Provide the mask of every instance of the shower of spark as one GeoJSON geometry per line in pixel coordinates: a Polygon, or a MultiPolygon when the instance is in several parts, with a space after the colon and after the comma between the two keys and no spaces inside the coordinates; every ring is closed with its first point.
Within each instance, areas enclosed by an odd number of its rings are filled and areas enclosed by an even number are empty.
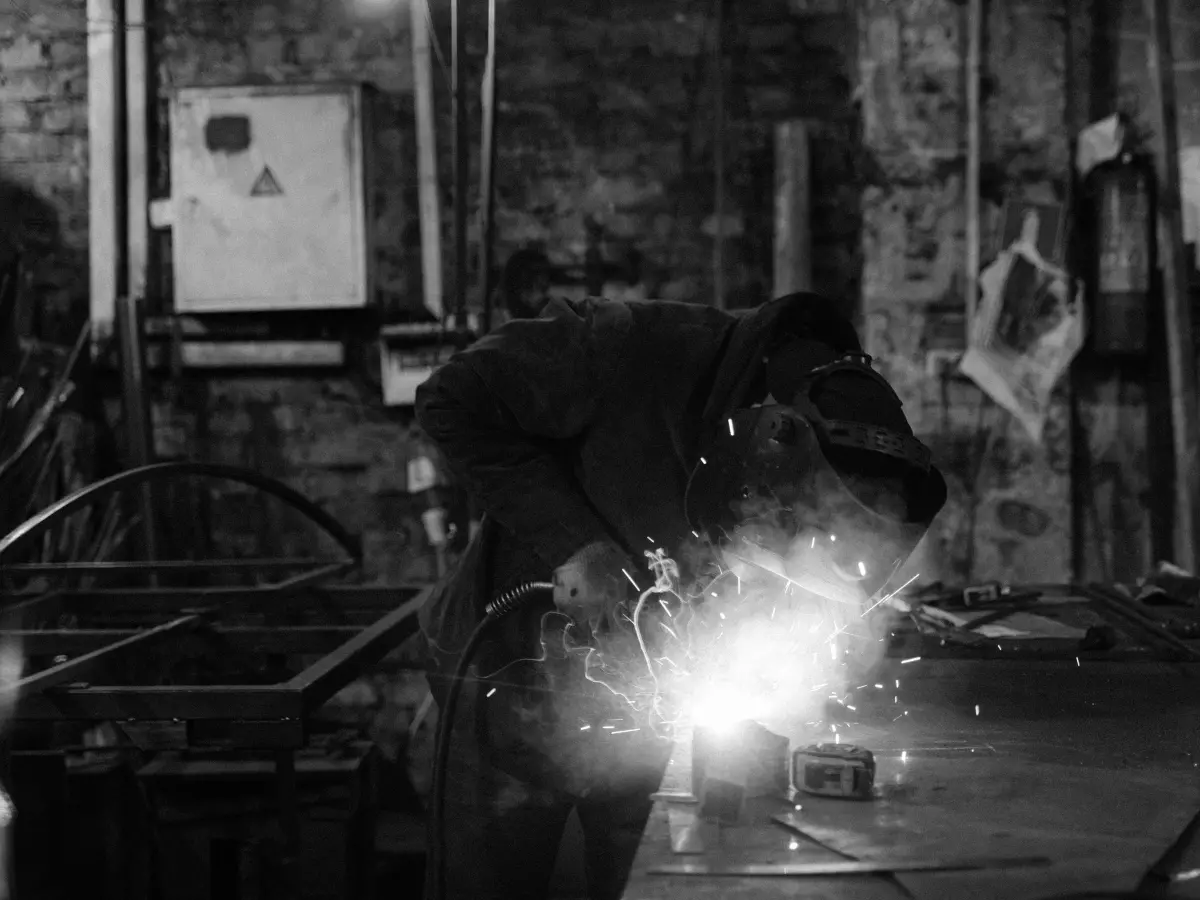
{"type": "MultiPolygon", "coordinates": [[[[614,611],[610,628],[594,632],[576,623],[565,613],[553,611],[543,615],[540,657],[516,661],[482,677],[489,680],[518,662],[543,663],[549,670],[563,661],[581,667],[585,680],[632,713],[632,726],[604,729],[604,736],[640,733],[670,739],[678,726],[689,722],[715,728],[749,719],[767,724],[774,719],[825,719],[825,703],[834,702],[852,715],[857,670],[868,670],[883,652],[876,625],[867,616],[890,603],[913,579],[871,606],[850,594],[818,593],[790,574],[792,561],[766,563],[764,558],[724,554],[733,567],[712,566],[703,582],[690,581],[685,590],[679,564],[661,549],[644,552],[653,581],[633,602],[614,611]]],[[[638,582],[631,573],[624,573],[632,585],[638,582]]]]}

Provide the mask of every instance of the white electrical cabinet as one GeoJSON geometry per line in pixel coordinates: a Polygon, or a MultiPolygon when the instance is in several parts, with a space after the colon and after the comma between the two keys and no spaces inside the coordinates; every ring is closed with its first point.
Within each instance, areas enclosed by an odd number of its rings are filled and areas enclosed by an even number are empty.
{"type": "Polygon", "coordinates": [[[171,98],[171,165],[172,195],[166,216],[172,228],[175,307],[181,313],[355,308],[365,306],[373,295],[364,93],[360,84],[290,85],[181,88],[171,98]]]}

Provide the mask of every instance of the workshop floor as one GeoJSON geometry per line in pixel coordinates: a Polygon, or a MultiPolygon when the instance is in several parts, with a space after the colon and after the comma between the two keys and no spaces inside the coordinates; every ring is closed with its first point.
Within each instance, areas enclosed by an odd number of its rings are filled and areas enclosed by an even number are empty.
{"type": "MultiPolygon", "coordinates": [[[[416,896],[423,886],[425,854],[425,824],[421,817],[402,813],[386,812],[381,815],[377,828],[376,846],[379,856],[379,871],[376,886],[377,896],[384,897],[416,896]]],[[[569,819],[560,849],[558,863],[552,883],[550,900],[586,900],[586,883],[583,866],[583,834],[577,818],[574,814],[569,819]]]]}

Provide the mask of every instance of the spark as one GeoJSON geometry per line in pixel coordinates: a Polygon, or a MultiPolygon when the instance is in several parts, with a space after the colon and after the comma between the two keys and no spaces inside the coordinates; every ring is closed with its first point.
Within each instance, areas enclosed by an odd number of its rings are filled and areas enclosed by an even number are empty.
{"type": "Polygon", "coordinates": [[[835,543],[837,539],[836,535],[831,534],[830,537],[830,541],[835,543]]]}
{"type": "Polygon", "coordinates": [[[707,464],[707,460],[703,457],[701,457],[700,460],[701,463],[706,465],[707,464]]]}
{"type": "Polygon", "coordinates": [[[846,708],[852,711],[857,711],[855,706],[845,704],[842,705],[846,705],[846,708]]]}
{"type": "Polygon", "coordinates": [[[883,687],[883,685],[878,683],[873,686],[877,689],[882,689],[883,687]]]}
{"type": "Polygon", "coordinates": [[[647,540],[652,546],[655,542],[652,537],[647,536],[647,540]]]}
{"type": "Polygon", "coordinates": [[[789,850],[797,850],[799,847],[799,842],[795,840],[791,840],[789,844],[789,850]]]}
{"type": "Polygon", "coordinates": [[[901,660],[901,664],[909,664],[920,660],[922,658],[919,656],[913,657],[901,660]]]}
{"type": "Polygon", "coordinates": [[[980,711],[980,707],[979,705],[975,705],[975,715],[979,717],[980,711]]]}
{"type": "Polygon", "coordinates": [[[898,690],[900,686],[900,681],[898,678],[895,682],[895,686],[898,690]]]}
{"type": "Polygon", "coordinates": [[[605,725],[601,727],[605,730],[611,730],[615,729],[616,726],[612,725],[605,725]]]}
{"type": "Polygon", "coordinates": [[[729,432],[732,437],[735,433],[734,425],[731,417],[728,421],[729,432]]]}
{"type": "Polygon", "coordinates": [[[861,576],[866,578],[867,572],[864,562],[860,561],[858,563],[858,568],[861,576]]]}
{"type": "Polygon", "coordinates": [[[911,584],[919,577],[919,573],[913,576],[907,581],[894,591],[882,598],[864,612],[861,616],[864,616],[872,611],[880,605],[892,599],[911,584]]]}
{"type": "Polygon", "coordinates": [[[611,734],[614,735],[624,734],[637,732],[641,730],[640,728],[630,728],[632,729],[616,730],[612,731],[611,734]]]}
{"type": "Polygon", "coordinates": [[[581,731],[588,731],[593,726],[589,725],[585,725],[580,728],[581,731]]]}
{"type": "Polygon", "coordinates": [[[487,693],[485,698],[489,698],[496,693],[497,689],[498,688],[492,687],[487,693]]]}
{"type": "Polygon", "coordinates": [[[813,536],[810,545],[810,549],[815,549],[816,536],[813,536]]]}
{"type": "Polygon", "coordinates": [[[637,590],[641,590],[637,583],[627,570],[622,567],[622,572],[634,587],[637,590]]]}
{"type": "Polygon", "coordinates": [[[902,751],[901,756],[901,760],[905,762],[907,761],[907,751],[902,751]]]}
{"type": "Polygon", "coordinates": [[[1076,657],[1075,660],[1078,668],[1081,665],[1079,657],[1076,657]]]}

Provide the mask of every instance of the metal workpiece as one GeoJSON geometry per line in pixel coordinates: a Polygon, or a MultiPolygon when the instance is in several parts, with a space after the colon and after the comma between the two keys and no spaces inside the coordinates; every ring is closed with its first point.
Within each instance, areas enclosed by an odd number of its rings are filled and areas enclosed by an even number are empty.
{"type": "Polygon", "coordinates": [[[876,703],[855,697],[856,720],[839,724],[795,722],[785,730],[794,748],[835,741],[871,749],[876,769],[873,796],[864,802],[807,794],[749,799],[738,825],[702,823],[686,795],[691,782],[690,739],[680,738],[646,830],[624,900],[725,897],[774,898],[817,895],[825,900],[1039,900],[1091,891],[1133,891],[1157,883],[1171,885],[1197,867],[1193,821],[1200,812],[1200,706],[1195,697],[1200,664],[1162,662],[919,660],[887,659],[857,694],[877,696],[876,703]]]}

